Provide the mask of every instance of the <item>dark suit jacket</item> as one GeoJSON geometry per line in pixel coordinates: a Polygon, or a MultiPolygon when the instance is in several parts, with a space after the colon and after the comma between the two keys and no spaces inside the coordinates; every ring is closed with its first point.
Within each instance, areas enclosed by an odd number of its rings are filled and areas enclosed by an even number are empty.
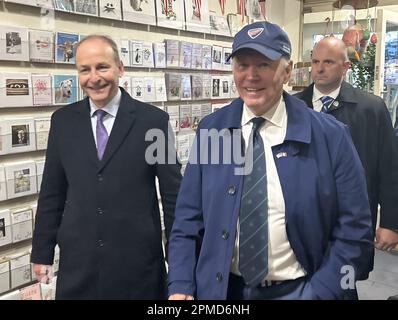
{"type": "MultiPolygon", "coordinates": [[[[150,129],[156,128],[168,134],[168,114],[155,107],[132,99],[122,88],[122,95],[120,105],[102,162],[98,160],[90,117],[90,111],[88,98],[61,108],[53,114],[42,185],[38,205],[31,258],[32,263],[53,264],[54,246],[58,243],[60,250],[60,262],[56,294],[58,299],[158,299],[166,297],[166,275],[162,247],[162,235],[155,181],[158,176],[165,216],[166,235],[169,235],[174,218],[175,203],[181,178],[180,164],[148,164],[145,158],[145,151],[152,141],[145,141],[145,134],[150,129]]],[[[169,151],[175,153],[174,146],[169,151]]]]}
{"type": "MultiPolygon", "coordinates": [[[[385,228],[394,229],[398,229],[398,152],[395,138],[389,114],[385,104],[383,100],[375,95],[369,94],[364,91],[355,88],[343,81],[339,95],[336,99],[338,106],[332,105],[328,112],[340,121],[344,123],[349,127],[351,135],[365,170],[367,183],[368,193],[374,228],[376,227],[377,209],[379,203],[381,207],[380,226],[385,228]]],[[[294,95],[303,100],[312,108],[313,87],[314,83],[301,92],[294,95]]]]}

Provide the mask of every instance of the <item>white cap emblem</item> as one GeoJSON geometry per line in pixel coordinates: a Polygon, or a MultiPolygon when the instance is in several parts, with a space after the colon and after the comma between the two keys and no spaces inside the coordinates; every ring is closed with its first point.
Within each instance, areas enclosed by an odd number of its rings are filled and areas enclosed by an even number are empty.
{"type": "Polygon", "coordinates": [[[260,35],[264,30],[264,28],[254,28],[256,29],[251,29],[247,32],[250,38],[253,39],[254,39],[260,35]]]}

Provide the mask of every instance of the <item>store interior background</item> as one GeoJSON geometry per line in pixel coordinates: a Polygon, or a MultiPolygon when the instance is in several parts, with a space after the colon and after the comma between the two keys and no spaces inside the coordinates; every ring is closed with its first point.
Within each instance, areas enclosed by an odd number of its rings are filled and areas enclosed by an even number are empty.
{"type": "MultiPolygon", "coordinates": [[[[267,0],[267,17],[269,21],[281,25],[289,35],[293,48],[292,59],[294,63],[301,62],[309,62],[312,48],[314,44],[314,35],[321,35],[332,32],[332,24],[327,28],[327,19],[333,19],[333,33],[342,33],[346,27],[347,17],[353,12],[336,9],[332,13],[332,6],[335,0],[267,0]]],[[[382,96],[385,100],[391,115],[392,122],[394,122],[398,100],[398,71],[397,72],[397,84],[385,84],[385,31],[398,31],[398,0],[378,0],[378,7],[356,11],[356,20],[366,23],[367,16],[371,16],[371,24],[376,27],[378,38],[376,57],[376,74],[374,86],[375,94],[382,96]]],[[[126,30],[124,23],[120,22],[114,24],[97,18],[80,17],[59,13],[63,20],[55,21],[55,30],[77,30],[87,34],[99,32],[107,33],[111,30],[116,37],[120,38],[124,37],[144,39],[155,42],[168,38],[189,41],[193,38],[199,38],[204,44],[214,44],[212,37],[205,37],[164,28],[160,32],[148,33],[148,25],[134,24],[135,29],[126,30]],[[100,20],[102,25],[98,24],[100,20]]],[[[386,252],[376,251],[375,268],[368,280],[358,283],[359,299],[386,299],[390,296],[398,294],[398,251],[386,252]]],[[[40,29],[40,24],[37,18],[40,9],[8,4],[0,0],[0,24],[40,29]],[[8,11],[6,7],[22,9],[8,11]]],[[[0,72],[32,72],[29,63],[21,63],[2,61],[0,72]]],[[[74,67],[70,65],[45,65],[35,64],[35,72],[61,71],[65,70],[73,72],[74,67]]],[[[17,109],[3,109],[1,115],[34,116],[37,111],[30,108],[17,109]]],[[[23,160],[26,155],[22,154],[3,155],[3,160],[23,160]]],[[[229,46],[233,38],[218,37],[216,44],[229,46]]],[[[210,0],[211,9],[215,9],[217,0],[210,0]]],[[[16,205],[20,200],[7,201],[7,205],[16,205]]],[[[41,112],[52,112],[53,108],[43,108],[41,112]]],[[[227,5],[236,6],[235,1],[227,1],[227,5]]],[[[135,71],[139,75],[145,76],[145,72],[135,71]]],[[[156,75],[157,70],[152,70],[152,75],[156,75]]],[[[398,56],[395,65],[398,70],[398,56]]],[[[43,156],[44,152],[34,154],[43,156]]],[[[293,87],[285,87],[290,91],[293,87]]]]}

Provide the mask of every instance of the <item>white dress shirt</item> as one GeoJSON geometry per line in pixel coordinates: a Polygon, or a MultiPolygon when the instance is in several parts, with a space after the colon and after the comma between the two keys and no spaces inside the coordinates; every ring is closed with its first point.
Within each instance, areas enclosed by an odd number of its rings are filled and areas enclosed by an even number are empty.
{"type": "MultiPolygon", "coordinates": [[[[103,123],[108,134],[110,136],[119,107],[121,99],[121,93],[120,88],[115,96],[106,106],[101,109],[107,112],[103,119],[103,123]]],[[[97,146],[96,128],[97,124],[97,116],[94,112],[99,109],[94,103],[91,99],[89,99],[90,107],[90,112],[92,128],[96,146],[97,146]]]]}
{"type": "MultiPolygon", "coordinates": [[[[279,178],[271,147],[283,143],[286,134],[287,126],[287,115],[285,103],[282,98],[278,103],[262,116],[266,119],[265,123],[260,129],[260,134],[264,144],[267,180],[268,202],[268,227],[269,233],[268,258],[269,270],[265,280],[289,280],[298,278],[306,274],[304,270],[298,262],[288,240],[287,236],[285,220],[285,203],[279,178]]],[[[242,118],[242,134],[247,147],[252,127],[251,119],[256,117],[244,103],[242,118]]],[[[231,269],[232,273],[240,275],[239,268],[239,220],[231,269]]]]}
{"type": "Polygon", "coordinates": [[[315,111],[320,112],[323,106],[323,104],[321,100],[322,97],[327,96],[328,96],[334,99],[335,100],[339,94],[341,86],[340,86],[336,89],[330,93],[325,95],[318,90],[314,84],[313,89],[313,96],[312,100],[313,106],[315,111]]]}

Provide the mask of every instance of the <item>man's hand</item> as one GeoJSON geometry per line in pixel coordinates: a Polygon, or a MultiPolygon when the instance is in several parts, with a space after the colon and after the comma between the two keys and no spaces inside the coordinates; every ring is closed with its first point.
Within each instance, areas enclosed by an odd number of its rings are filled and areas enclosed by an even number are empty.
{"type": "Polygon", "coordinates": [[[194,300],[193,296],[184,294],[174,294],[169,296],[169,300],[194,300]]]}
{"type": "Polygon", "coordinates": [[[33,264],[33,269],[35,274],[38,281],[42,283],[47,284],[51,283],[51,282],[53,278],[53,269],[52,265],[33,264]]]}
{"type": "Polygon", "coordinates": [[[375,247],[380,250],[384,250],[389,251],[396,247],[398,243],[398,233],[389,229],[385,228],[378,228],[376,231],[376,236],[375,247]]]}

